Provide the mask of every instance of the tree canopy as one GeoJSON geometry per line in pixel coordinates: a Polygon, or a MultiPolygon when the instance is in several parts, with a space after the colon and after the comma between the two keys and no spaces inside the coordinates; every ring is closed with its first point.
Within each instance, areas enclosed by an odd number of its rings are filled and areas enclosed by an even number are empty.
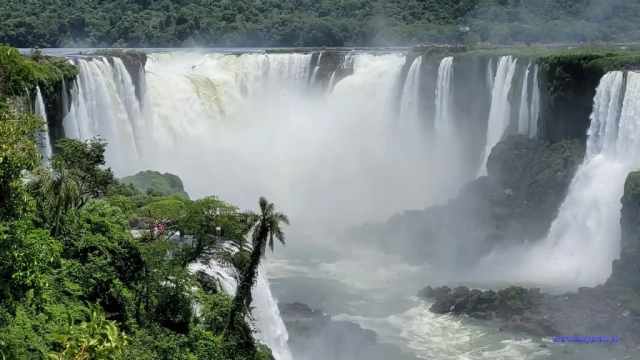
{"type": "MultiPolygon", "coordinates": [[[[12,92],[0,92],[0,277],[0,358],[8,360],[70,360],[175,359],[266,360],[271,356],[269,349],[253,338],[254,328],[248,317],[238,318],[231,333],[225,332],[234,300],[210,279],[208,283],[191,272],[189,266],[198,259],[210,257],[234,267],[243,278],[248,260],[246,219],[238,208],[214,196],[190,201],[182,190],[169,194],[164,191],[173,187],[153,188],[153,184],[140,188],[118,181],[103,160],[107,143],[97,138],[84,142],[72,139],[61,139],[55,143],[55,155],[44,165],[38,150],[36,133],[44,128],[43,120],[24,110],[23,99],[12,92]],[[165,233],[149,231],[154,220],[161,220],[167,224],[165,233]],[[176,231],[182,232],[192,240],[185,244],[170,237],[176,231]],[[233,253],[220,242],[234,242],[239,250],[233,253]],[[223,333],[231,340],[224,342],[223,333]]],[[[21,68],[23,79],[34,79],[33,72],[40,69],[27,57],[23,68],[0,67],[0,89],[8,89],[7,82],[21,80],[11,75],[21,68]]],[[[164,174],[171,183],[182,188],[182,181],[176,175],[164,174]]]]}
{"type": "Polygon", "coordinates": [[[0,42],[19,47],[61,47],[65,46],[90,47],[126,46],[131,47],[228,46],[282,47],[301,46],[385,46],[419,43],[465,43],[478,41],[504,44],[542,42],[635,41],[640,34],[640,3],[624,0],[416,0],[399,1],[379,0],[328,0],[324,1],[262,0],[114,0],[9,0],[0,5],[0,42]],[[470,33],[461,32],[460,26],[470,26],[470,33]]]}

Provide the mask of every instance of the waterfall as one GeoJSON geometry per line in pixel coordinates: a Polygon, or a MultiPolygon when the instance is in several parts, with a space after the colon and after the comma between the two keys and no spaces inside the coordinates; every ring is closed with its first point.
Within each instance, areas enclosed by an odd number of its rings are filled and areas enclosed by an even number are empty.
{"type": "Polygon", "coordinates": [[[590,127],[588,131],[587,150],[583,163],[579,166],[571,184],[566,198],[561,206],[546,238],[528,257],[523,270],[520,274],[527,274],[536,280],[564,284],[569,283],[573,286],[593,286],[603,283],[611,273],[611,262],[618,257],[620,249],[620,200],[624,191],[624,183],[628,173],[637,169],[640,165],[640,84],[640,73],[628,72],[625,90],[623,72],[615,71],[605,74],[598,85],[594,99],[590,127]],[[542,261],[545,265],[543,270],[539,265],[542,261]]]}
{"type": "Polygon", "coordinates": [[[530,129],[529,112],[530,110],[528,104],[528,85],[529,71],[531,64],[530,62],[525,69],[523,79],[521,91],[519,112],[518,127],[518,132],[522,134],[530,134],[530,129]]]}
{"type": "Polygon", "coordinates": [[[335,82],[336,71],[333,71],[331,74],[328,86],[326,91],[327,95],[330,94],[333,89],[335,82]]]}
{"type": "Polygon", "coordinates": [[[487,91],[492,91],[494,84],[494,76],[493,65],[493,58],[490,58],[488,62],[487,61],[486,75],[487,91]]]}
{"type": "Polygon", "coordinates": [[[438,134],[442,134],[445,136],[438,136],[438,140],[448,142],[452,140],[452,133],[455,129],[455,125],[451,118],[451,83],[453,68],[453,57],[446,57],[441,60],[438,71],[436,90],[436,108],[435,129],[438,134]]]}
{"type": "Polygon", "coordinates": [[[288,346],[288,333],[280,314],[277,303],[272,295],[264,266],[261,264],[259,268],[258,276],[254,290],[252,294],[255,308],[252,313],[260,330],[257,337],[270,347],[276,360],[292,360],[292,356],[288,346]]]}
{"type": "Polygon", "coordinates": [[[143,118],[135,94],[135,89],[131,78],[120,58],[113,58],[113,67],[105,57],[93,60],[79,58],[75,60],[79,70],[70,110],[63,120],[63,126],[68,137],[84,140],[99,136],[108,140],[109,144],[106,151],[107,159],[128,159],[125,161],[115,161],[110,164],[117,175],[128,175],[141,170],[139,152],[137,142],[143,135],[138,129],[143,118]]]}
{"type": "Polygon", "coordinates": [[[516,68],[517,59],[513,59],[512,56],[501,56],[498,61],[498,66],[493,86],[490,110],[486,138],[486,145],[482,156],[482,160],[478,176],[483,176],[487,174],[487,170],[486,166],[488,158],[492,149],[501,139],[510,122],[510,115],[509,92],[510,92],[513,78],[516,68]]]}
{"type": "MultiPolygon", "coordinates": [[[[264,266],[260,265],[255,286],[252,289],[252,316],[255,320],[259,331],[256,336],[260,341],[269,346],[276,360],[292,360],[292,356],[288,346],[288,333],[281,317],[277,303],[272,295],[264,266]]],[[[234,268],[223,265],[218,260],[213,259],[206,262],[197,262],[190,265],[189,269],[193,274],[197,271],[202,271],[218,280],[224,291],[231,295],[235,295],[238,284],[238,276],[234,268]]],[[[233,252],[238,250],[234,248],[226,247],[233,252]]]]}
{"type": "Polygon", "coordinates": [[[468,179],[463,175],[465,171],[462,159],[462,148],[460,144],[456,120],[453,114],[454,102],[452,89],[453,77],[453,57],[445,57],[440,61],[436,83],[435,98],[435,107],[436,111],[434,123],[435,125],[435,141],[436,147],[435,152],[437,159],[434,166],[443,173],[443,181],[440,187],[442,195],[439,201],[445,201],[454,196],[468,179]]]}
{"type": "Polygon", "coordinates": [[[341,63],[336,71],[332,72],[326,93],[328,96],[332,92],[336,82],[336,74],[338,71],[338,69],[342,69],[353,68],[354,61],[355,59],[355,55],[350,53],[345,56],[345,57],[341,63]]]}
{"type": "Polygon", "coordinates": [[[540,101],[540,93],[538,75],[538,65],[536,64],[534,68],[532,96],[529,120],[530,118],[529,134],[531,138],[535,137],[537,134],[537,123],[539,115],[540,101]]]}
{"type": "Polygon", "coordinates": [[[416,57],[412,63],[407,74],[406,80],[403,87],[400,108],[400,119],[402,119],[403,123],[408,123],[412,125],[416,125],[419,124],[419,116],[420,100],[419,91],[420,69],[422,57],[416,57]]]}
{"type": "MultiPolygon", "coordinates": [[[[98,57],[72,59],[80,72],[72,90],[71,104],[63,122],[65,133],[70,137],[86,139],[99,134],[109,142],[106,155],[107,164],[120,176],[147,169],[178,174],[193,197],[200,197],[214,194],[242,208],[254,207],[257,199],[263,195],[275,203],[297,225],[346,227],[364,220],[382,220],[399,210],[422,207],[437,190],[434,186],[416,195],[414,188],[425,185],[434,177],[431,170],[423,166],[424,153],[414,153],[406,143],[408,134],[388,131],[397,121],[395,83],[399,77],[404,59],[403,54],[350,54],[341,66],[354,70],[349,76],[332,84],[332,91],[327,96],[308,88],[312,54],[275,54],[253,53],[236,54],[171,52],[149,54],[144,75],[135,77],[140,83],[135,84],[118,60],[98,57]],[[140,97],[136,98],[134,88],[142,89],[140,97]],[[326,196],[324,189],[331,189],[333,196],[326,196]],[[390,169],[381,174],[380,168],[390,169]]],[[[263,270],[253,296],[260,337],[274,352],[279,360],[288,360],[285,331],[263,270]]],[[[223,276],[223,284],[231,285],[232,278],[223,276]]]]}
{"type": "Polygon", "coordinates": [[[321,62],[321,57],[322,59],[323,52],[321,52],[318,56],[317,63],[314,69],[309,83],[311,87],[312,86],[314,85],[317,77],[317,74],[319,70],[321,62]]]}
{"type": "Polygon", "coordinates": [[[48,164],[52,155],[52,149],[51,140],[49,135],[47,114],[46,113],[46,109],[42,95],[39,86],[37,88],[37,93],[35,101],[35,114],[43,119],[45,123],[45,130],[38,133],[38,142],[40,146],[41,152],[43,156],[43,163],[48,164]]]}

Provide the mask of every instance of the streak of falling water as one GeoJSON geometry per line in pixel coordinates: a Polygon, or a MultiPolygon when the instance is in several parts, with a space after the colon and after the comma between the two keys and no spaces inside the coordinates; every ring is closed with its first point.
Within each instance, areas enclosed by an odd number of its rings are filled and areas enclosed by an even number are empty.
{"type": "Polygon", "coordinates": [[[530,62],[525,69],[523,79],[521,91],[520,104],[519,111],[518,132],[522,134],[528,134],[530,125],[529,118],[528,93],[528,85],[529,71],[531,64],[530,62]]]}
{"type": "Polygon", "coordinates": [[[45,130],[38,133],[38,142],[40,146],[41,152],[43,156],[43,161],[46,165],[48,163],[52,155],[52,149],[51,140],[49,135],[47,114],[46,113],[46,109],[40,88],[38,85],[37,90],[35,109],[35,114],[43,119],[45,123],[45,130]]]}

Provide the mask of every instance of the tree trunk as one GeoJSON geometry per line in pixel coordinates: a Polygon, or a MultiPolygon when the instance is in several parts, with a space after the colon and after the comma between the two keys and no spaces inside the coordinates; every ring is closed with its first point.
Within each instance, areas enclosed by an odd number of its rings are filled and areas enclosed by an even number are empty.
{"type": "Polygon", "coordinates": [[[262,256],[262,250],[266,243],[267,237],[265,231],[261,231],[260,241],[258,243],[253,249],[251,255],[250,262],[245,274],[243,274],[242,280],[237,288],[232,308],[230,314],[228,326],[225,332],[225,337],[230,332],[235,330],[237,321],[240,321],[245,313],[244,311],[247,306],[247,299],[251,292],[251,289],[255,281],[262,256]]]}

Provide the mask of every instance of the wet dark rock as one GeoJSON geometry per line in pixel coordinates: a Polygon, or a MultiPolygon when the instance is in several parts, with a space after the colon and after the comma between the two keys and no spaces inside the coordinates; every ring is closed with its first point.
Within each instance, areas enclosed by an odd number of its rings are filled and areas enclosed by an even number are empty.
{"type": "Polygon", "coordinates": [[[195,274],[196,275],[196,279],[200,284],[205,293],[212,295],[218,293],[218,288],[219,284],[217,280],[212,276],[201,270],[197,270],[195,274]]]}
{"type": "Polygon", "coordinates": [[[291,304],[283,303],[285,304],[279,304],[279,309],[283,318],[293,318],[314,319],[321,318],[326,316],[321,311],[317,310],[312,310],[308,305],[298,302],[291,304]]]}

